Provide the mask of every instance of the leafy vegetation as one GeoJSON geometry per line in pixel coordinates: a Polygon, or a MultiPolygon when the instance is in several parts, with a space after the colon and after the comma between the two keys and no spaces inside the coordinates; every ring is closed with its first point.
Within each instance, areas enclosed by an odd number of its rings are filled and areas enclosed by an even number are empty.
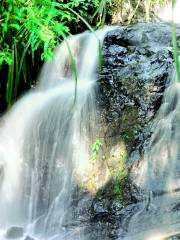
{"type": "Polygon", "coordinates": [[[12,104],[17,95],[20,80],[26,82],[28,81],[28,74],[29,76],[27,56],[30,56],[30,64],[35,64],[35,56],[39,55],[40,61],[52,59],[54,47],[71,33],[70,28],[78,23],[83,19],[86,25],[90,26],[85,19],[87,17],[91,23],[96,17],[97,25],[99,25],[105,20],[105,6],[110,0],[105,1],[101,0],[84,1],[76,0],[66,1],[62,0],[58,1],[46,0],[2,0],[0,7],[0,33],[1,31],[0,39],[0,70],[8,65],[7,81],[6,79],[6,75],[4,80],[7,84],[6,100],[9,106],[12,104]],[[93,14],[88,16],[90,10],[93,14]]]}
{"type": "Polygon", "coordinates": [[[58,4],[62,8],[57,10],[50,0],[39,1],[11,0],[4,0],[0,7],[1,21],[0,29],[1,33],[0,42],[1,46],[0,53],[0,63],[2,68],[6,62],[9,66],[6,99],[9,105],[11,104],[13,99],[16,98],[19,82],[21,72],[25,81],[26,81],[26,77],[27,65],[25,55],[30,53],[32,59],[32,63],[34,63],[34,55],[37,50],[40,49],[42,61],[52,58],[53,54],[53,50],[61,37],[68,34],[69,29],[66,25],[68,21],[73,20],[73,16],[69,12],[65,10],[63,4],[58,4]]]}
{"type": "Polygon", "coordinates": [[[96,139],[96,140],[92,145],[92,158],[94,161],[97,160],[97,156],[99,152],[103,145],[103,143],[100,139],[96,139]]]}
{"type": "MultiPolygon", "coordinates": [[[[177,77],[178,82],[180,82],[180,70],[179,55],[179,51],[177,39],[176,28],[176,26],[173,20],[172,25],[172,35],[173,49],[173,53],[175,64],[176,69],[177,77]]],[[[173,17],[173,13],[176,2],[176,0],[172,0],[172,15],[173,17]]]]}

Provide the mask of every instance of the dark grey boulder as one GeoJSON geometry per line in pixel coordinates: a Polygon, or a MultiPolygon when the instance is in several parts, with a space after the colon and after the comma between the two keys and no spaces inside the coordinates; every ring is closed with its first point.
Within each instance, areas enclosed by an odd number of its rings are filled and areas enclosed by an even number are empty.
{"type": "Polygon", "coordinates": [[[35,239],[29,236],[27,236],[23,239],[26,240],[35,240],[35,239]]]}
{"type": "MultiPolygon", "coordinates": [[[[107,126],[105,134],[105,137],[113,137],[121,135],[129,146],[129,150],[135,152],[129,160],[132,161],[137,158],[138,154],[144,147],[144,142],[148,139],[151,134],[149,126],[161,104],[163,94],[171,79],[173,68],[173,59],[171,45],[171,26],[164,24],[139,24],[126,27],[121,27],[108,33],[105,39],[103,47],[104,64],[102,69],[99,74],[98,87],[98,104],[100,111],[100,115],[107,126]]],[[[180,28],[178,36],[180,37],[180,28]]]]}
{"type": "Polygon", "coordinates": [[[7,239],[15,239],[23,237],[23,232],[24,232],[22,227],[14,226],[11,227],[7,230],[6,235],[5,235],[7,239]]]}
{"type": "Polygon", "coordinates": [[[180,235],[178,234],[179,235],[175,235],[165,239],[166,240],[179,240],[180,239],[180,235]]]}
{"type": "MultiPolygon", "coordinates": [[[[107,147],[110,151],[114,145],[121,141],[125,143],[127,151],[126,165],[131,174],[126,179],[124,191],[126,199],[130,204],[143,199],[143,192],[131,183],[131,176],[133,176],[133,171],[138,171],[138,165],[142,158],[145,149],[148,144],[153,131],[153,120],[161,104],[163,95],[165,90],[169,85],[172,78],[174,68],[173,64],[172,43],[172,30],[170,25],[161,23],[141,23],[135,25],[124,27],[120,27],[108,33],[104,41],[103,49],[104,65],[99,73],[97,90],[98,92],[98,97],[97,99],[102,132],[107,147]]],[[[177,27],[177,37],[180,38],[180,27],[177,27]]]]}

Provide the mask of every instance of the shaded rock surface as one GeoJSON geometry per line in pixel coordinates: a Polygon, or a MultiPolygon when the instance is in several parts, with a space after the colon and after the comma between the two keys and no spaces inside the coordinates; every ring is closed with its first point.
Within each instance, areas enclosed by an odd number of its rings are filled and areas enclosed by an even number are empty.
{"type": "MultiPolygon", "coordinates": [[[[172,49],[168,48],[171,46],[171,30],[170,26],[161,24],[138,24],[133,26],[120,28],[113,31],[109,32],[105,40],[103,48],[104,58],[104,66],[99,75],[99,94],[98,103],[101,110],[101,115],[106,125],[105,137],[112,138],[121,136],[129,148],[129,152],[134,152],[133,157],[129,158],[128,162],[133,162],[138,160],[138,151],[144,150],[144,141],[146,141],[151,134],[150,130],[148,126],[151,121],[154,117],[161,104],[162,97],[165,89],[168,86],[172,76],[172,49]]],[[[178,37],[180,37],[180,28],[178,37]]]]}
{"type": "Polygon", "coordinates": [[[29,236],[27,236],[23,239],[26,240],[35,240],[35,239],[29,236]]]}
{"type": "Polygon", "coordinates": [[[180,234],[176,235],[175,235],[165,239],[166,240],[179,240],[180,238],[180,234]]]}
{"type": "MultiPolygon", "coordinates": [[[[132,26],[119,28],[108,33],[105,39],[103,48],[104,60],[104,65],[102,70],[99,74],[98,86],[99,90],[98,101],[99,109],[99,114],[103,123],[104,138],[107,145],[110,149],[119,142],[122,141],[125,143],[127,153],[126,164],[129,170],[137,163],[137,167],[146,146],[153,131],[153,119],[161,104],[164,91],[171,81],[173,70],[173,62],[171,38],[171,26],[164,24],[137,24],[132,26]]],[[[140,200],[138,189],[133,189],[129,191],[129,186],[126,192],[135,192],[129,197],[128,202],[132,200],[132,204],[135,199],[140,200]]],[[[180,28],[178,26],[177,33],[179,39],[180,37],[180,28]]],[[[126,181],[126,187],[132,183],[126,181]]]]}
{"type": "Polygon", "coordinates": [[[13,226],[7,230],[6,234],[6,238],[9,239],[14,239],[21,238],[23,235],[23,231],[24,233],[23,228],[17,226],[13,226]]]}

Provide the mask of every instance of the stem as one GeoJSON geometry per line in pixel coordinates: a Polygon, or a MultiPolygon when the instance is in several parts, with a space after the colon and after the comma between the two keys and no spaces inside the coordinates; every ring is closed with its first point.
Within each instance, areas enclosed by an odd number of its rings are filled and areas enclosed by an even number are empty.
{"type": "Polygon", "coordinates": [[[179,55],[179,49],[177,40],[176,25],[174,21],[174,9],[176,1],[174,0],[172,0],[172,35],[173,51],[173,55],[175,63],[176,70],[177,74],[177,81],[180,82],[180,70],[179,55]]]}

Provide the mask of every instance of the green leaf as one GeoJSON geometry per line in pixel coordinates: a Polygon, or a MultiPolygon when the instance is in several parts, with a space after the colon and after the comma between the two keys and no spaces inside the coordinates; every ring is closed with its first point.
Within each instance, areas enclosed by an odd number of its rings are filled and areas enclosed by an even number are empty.
{"type": "Polygon", "coordinates": [[[172,0],[172,8],[174,8],[176,4],[176,0],[172,0]]]}
{"type": "Polygon", "coordinates": [[[7,64],[10,65],[13,63],[13,58],[11,57],[7,57],[4,59],[7,64]]]}
{"type": "Polygon", "coordinates": [[[16,24],[9,24],[8,27],[13,28],[17,29],[15,30],[20,30],[20,25],[16,24]]]}

